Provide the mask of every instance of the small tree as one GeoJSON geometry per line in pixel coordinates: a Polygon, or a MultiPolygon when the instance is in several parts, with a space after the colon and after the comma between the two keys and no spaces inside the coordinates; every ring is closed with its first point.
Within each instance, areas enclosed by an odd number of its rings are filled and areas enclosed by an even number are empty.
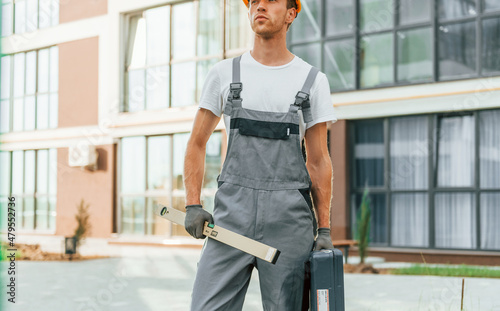
{"type": "Polygon", "coordinates": [[[77,213],[75,216],[77,223],[77,227],[75,230],[74,236],[76,239],[76,244],[78,247],[90,233],[91,225],[89,219],[90,216],[88,211],[89,207],[89,204],[85,204],[83,198],[80,203],[77,207],[77,213]]]}
{"type": "Polygon", "coordinates": [[[367,249],[369,242],[370,231],[371,215],[370,203],[369,194],[368,188],[365,188],[362,198],[361,206],[357,213],[356,230],[356,239],[358,242],[358,247],[360,258],[360,263],[363,264],[367,255],[367,249]]]}

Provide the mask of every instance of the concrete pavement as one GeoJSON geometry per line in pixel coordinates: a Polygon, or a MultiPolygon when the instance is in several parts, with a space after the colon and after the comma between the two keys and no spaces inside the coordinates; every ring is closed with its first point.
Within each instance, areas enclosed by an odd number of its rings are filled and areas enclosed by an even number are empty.
{"type": "MultiPolygon", "coordinates": [[[[18,283],[16,304],[6,303],[6,296],[2,297],[2,310],[30,311],[34,310],[69,311],[113,310],[120,311],[158,311],[162,310],[177,311],[189,310],[190,292],[192,285],[200,250],[192,249],[149,247],[122,246],[121,257],[74,262],[35,262],[21,261],[17,262],[18,283]]],[[[345,274],[346,311],[391,310],[460,310],[461,278],[424,276],[371,275],[352,274],[345,274]]],[[[500,311],[500,279],[467,278],[465,282],[465,310],[500,311]]],[[[257,276],[254,272],[246,298],[244,311],[262,310],[257,276]]],[[[0,274],[5,278],[8,264],[3,261],[0,266],[0,274]]],[[[4,283],[1,288],[7,288],[4,283]]]]}

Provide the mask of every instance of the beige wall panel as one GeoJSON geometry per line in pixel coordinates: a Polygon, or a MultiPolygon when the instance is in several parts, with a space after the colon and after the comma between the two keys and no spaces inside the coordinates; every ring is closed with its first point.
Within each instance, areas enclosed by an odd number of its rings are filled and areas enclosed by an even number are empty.
{"type": "Polygon", "coordinates": [[[59,22],[62,23],[72,22],[73,21],[97,16],[107,14],[108,10],[108,0],[67,0],[65,1],[60,1],[60,9],[59,22]]]}
{"type": "Polygon", "coordinates": [[[349,211],[348,188],[349,181],[348,176],[347,147],[347,120],[340,120],[331,125],[330,131],[330,152],[333,169],[333,187],[331,209],[331,219],[332,237],[334,240],[345,239],[349,238],[348,209],[349,211]]]}
{"type": "Polygon", "coordinates": [[[89,38],[65,43],[59,45],[59,127],[65,127],[91,125],[98,125],[98,37],[89,38]]]}
{"type": "Polygon", "coordinates": [[[114,145],[103,145],[96,148],[99,154],[98,163],[98,169],[95,171],[83,170],[78,167],[68,167],[68,148],[62,148],[58,149],[57,203],[56,235],[72,236],[77,225],[75,218],[77,207],[82,199],[89,205],[91,227],[91,232],[90,237],[106,238],[110,236],[113,230],[113,221],[115,181],[115,150],[114,145]]]}

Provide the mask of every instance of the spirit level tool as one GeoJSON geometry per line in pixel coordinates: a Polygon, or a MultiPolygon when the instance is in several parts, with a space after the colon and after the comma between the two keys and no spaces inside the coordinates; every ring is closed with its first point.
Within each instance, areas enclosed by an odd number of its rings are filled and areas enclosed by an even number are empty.
{"type": "MultiPolygon", "coordinates": [[[[275,264],[281,251],[267,245],[251,239],[216,225],[205,222],[203,233],[208,237],[233,247],[271,263],[275,264]]],[[[185,213],[173,208],[169,208],[161,204],[157,204],[154,209],[154,214],[161,217],[169,220],[177,224],[184,226],[185,217],[185,213]]]]}

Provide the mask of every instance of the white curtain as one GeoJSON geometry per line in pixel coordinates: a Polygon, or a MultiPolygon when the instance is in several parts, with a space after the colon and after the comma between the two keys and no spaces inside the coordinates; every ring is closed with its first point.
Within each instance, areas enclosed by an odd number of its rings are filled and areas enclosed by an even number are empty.
{"type": "Polygon", "coordinates": [[[475,139],[474,122],[474,117],[472,115],[468,116],[446,117],[440,119],[440,130],[438,140],[438,186],[443,187],[465,187],[473,185],[474,177],[474,143],[475,139]]]}
{"type": "Polygon", "coordinates": [[[500,110],[495,110],[493,111],[484,111],[480,113],[480,180],[481,188],[500,188],[500,110]]]}
{"type": "Polygon", "coordinates": [[[394,194],[392,197],[391,230],[391,244],[395,246],[403,246],[424,247],[428,246],[428,234],[429,230],[428,223],[429,216],[428,211],[428,195],[426,194],[414,193],[416,194],[394,194]]]}
{"type": "Polygon", "coordinates": [[[401,189],[410,190],[427,189],[428,185],[428,148],[427,144],[428,140],[428,116],[417,116],[415,117],[410,117],[394,118],[390,120],[390,148],[391,164],[390,183],[392,189],[401,189]]]}
{"type": "Polygon", "coordinates": [[[474,199],[474,195],[470,193],[438,193],[435,197],[435,243],[436,247],[445,248],[476,248],[476,219],[474,199]]]}
{"type": "Polygon", "coordinates": [[[480,211],[481,227],[481,249],[491,249],[500,250],[500,193],[482,193],[481,196],[480,203],[481,207],[480,211]]]}

